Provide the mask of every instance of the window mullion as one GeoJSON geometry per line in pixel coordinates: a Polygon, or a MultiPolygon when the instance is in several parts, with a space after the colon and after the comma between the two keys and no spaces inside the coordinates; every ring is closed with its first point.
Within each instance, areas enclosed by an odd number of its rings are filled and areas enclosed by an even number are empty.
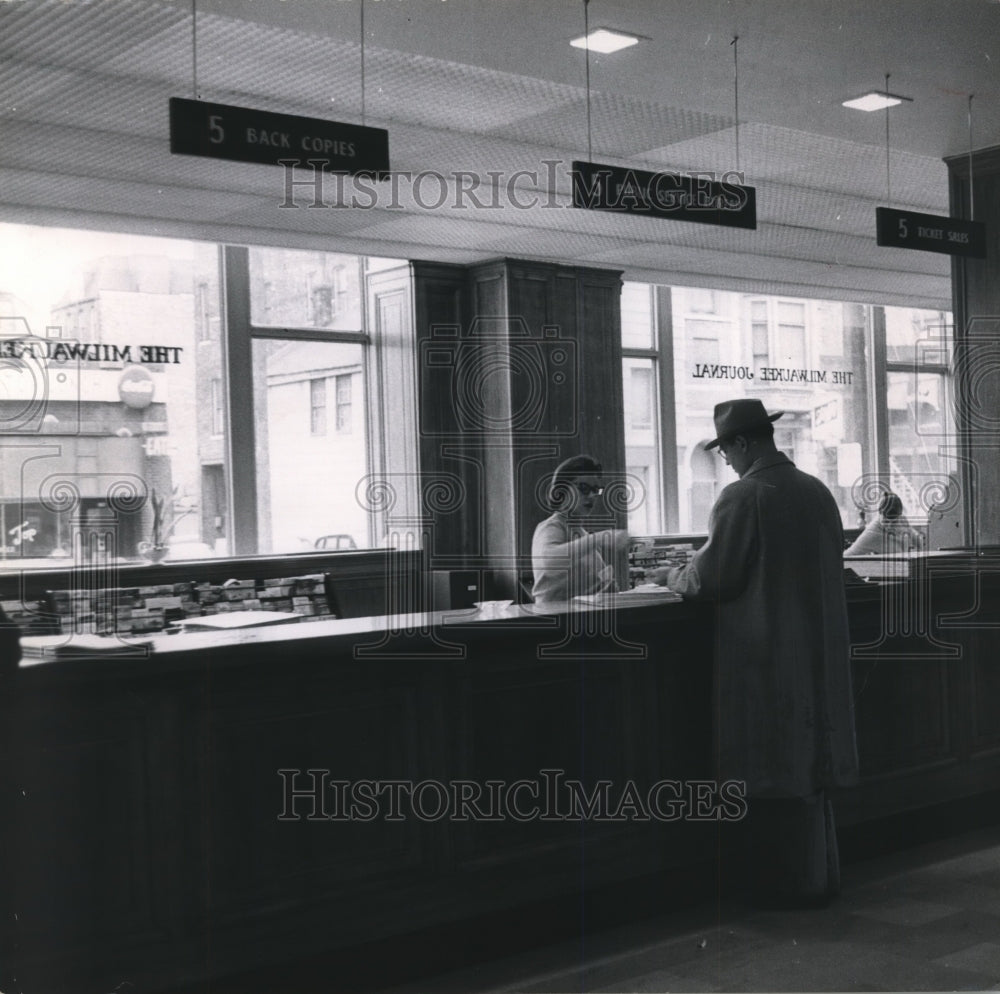
{"type": "Polygon", "coordinates": [[[885,312],[882,306],[870,306],[869,311],[868,331],[871,360],[869,364],[869,396],[871,400],[871,426],[877,474],[883,479],[888,479],[890,469],[889,458],[889,432],[887,406],[887,373],[888,369],[886,337],[885,312]]]}
{"type": "Polygon", "coordinates": [[[657,351],[655,365],[659,375],[659,408],[661,507],[661,523],[667,535],[679,532],[678,450],[675,393],[673,317],[671,288],[667,286],[652,286],[652,300],[654,345],[657,351]]]}
{"type": "Polygon", "coordinates": [[[258,535],[254,405],[253,390],[246,387],[253,382],[250,295],[249,250],[244,246],[222,246],[222,277],[225,325],[222,340],[222,355],[225,380],[226,441],[229,482],[229,512],[232,525],[232,555],[255,555],[258,550],[258,535]]]}

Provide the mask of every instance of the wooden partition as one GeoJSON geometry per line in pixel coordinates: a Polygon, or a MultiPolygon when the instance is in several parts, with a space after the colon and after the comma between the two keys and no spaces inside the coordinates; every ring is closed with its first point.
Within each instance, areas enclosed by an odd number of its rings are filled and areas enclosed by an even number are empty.
{"type": "MultiPolygon", "coordinates": [[[[434,532],[427,547],[432,569],[466,568],[487,570],[490,596],[515,599],[519,572],[530,565],[530,545],[535,526],[551,512],[543,500],[546,481],[561,460],[586,451],[599,459],[612,479],[625,476],[625,454],[622,398],[620,305],[621,275],[618,271],[502,259],[470,267],[413,262],[418,361],[420,463],[424,486],[435,498],[428,505],[434,532]]],[[[601,527],[625,526],[625,511],[610,501],[601,527]]]]}

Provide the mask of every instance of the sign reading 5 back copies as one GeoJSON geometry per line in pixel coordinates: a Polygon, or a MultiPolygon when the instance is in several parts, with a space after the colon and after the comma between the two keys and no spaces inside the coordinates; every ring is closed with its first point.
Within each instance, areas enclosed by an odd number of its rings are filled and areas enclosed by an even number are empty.
{"type": "Polygon", "coordinates": [[[381,129],[175,97],[169,100],[171,153],[265,164],[289,164],[331,172],[374,174],[380,180],[389,170],[388,131],[381,129]]]}

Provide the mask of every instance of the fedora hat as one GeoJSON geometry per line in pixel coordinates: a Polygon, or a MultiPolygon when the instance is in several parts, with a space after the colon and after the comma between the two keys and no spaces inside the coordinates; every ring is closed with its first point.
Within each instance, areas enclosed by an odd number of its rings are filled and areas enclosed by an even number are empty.
{"type": "Polygon", "coordinates": [[[717,437],[705,445],[705,449],[714,448],[727,439],[764,427],[781,417],[785,412],[781,411],[768,415],[760,399],[744,398],[723,402],[715,405],[713,416],[717,437]]]}

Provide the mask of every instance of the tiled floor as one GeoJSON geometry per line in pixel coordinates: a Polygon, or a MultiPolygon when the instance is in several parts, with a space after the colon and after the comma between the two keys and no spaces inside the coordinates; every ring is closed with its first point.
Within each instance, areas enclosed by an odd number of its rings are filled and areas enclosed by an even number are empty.
{"type": "Polygon", "coordinates": [[[625,927],[393,989],[392,994],[463,994],[567,992],[836,991],[917,991],[1000,990],[1000,826],[844,867],[842,897],[822,911],[760,911],[732,900],[625,927]]]}

